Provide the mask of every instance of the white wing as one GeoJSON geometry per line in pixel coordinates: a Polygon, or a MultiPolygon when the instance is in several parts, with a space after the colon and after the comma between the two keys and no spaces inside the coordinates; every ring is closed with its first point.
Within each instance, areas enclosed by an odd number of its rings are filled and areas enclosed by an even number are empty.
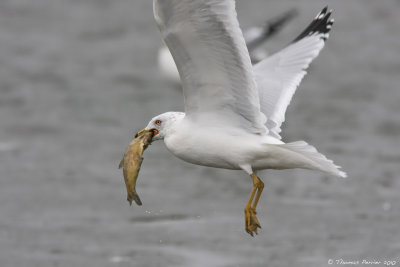
{"type": "Polygon", "coordinates": [[[226,125],[232,125],[243,128],[254,133],[262,134],[267,132],[265,125],[266,118],[260,110],[260,101],[251,63],[245,42],[237,20],[234,0],[154,0],[154,15],[163,37],[176,63],[182,82],[185,104],[186,116],[196,120],[207,120],[207,124],[211,118],[217,125],[221,121],[226,125]]]}
{"type": "Polygon", "coordinates": [[[285,119],[285,112],[299,84],[306,73],[305,69],[307,68],[313,59],[317,57],[325,42],[329,35],[329,32],[333,23],[333,19],[329,20],[332,11],[327,12],[327,7],[325,7],[302,33],[287,47],[254,66],[254,71],[259,91],[261,110],[266,116],[268,120],[266,125],[269,130],[269,134],[280,139],[281,125],[285,119]]]}

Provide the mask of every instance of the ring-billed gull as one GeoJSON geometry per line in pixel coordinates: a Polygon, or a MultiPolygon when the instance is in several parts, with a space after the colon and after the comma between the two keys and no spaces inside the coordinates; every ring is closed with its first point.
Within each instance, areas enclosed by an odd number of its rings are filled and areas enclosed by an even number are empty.
{"type": "Polygon", "coordinates": [[[252,235],[261,227],[255,211],[264,186],[256,172],[265,169],[283,169],[300,168],[320,171],[342,177],[347,176],[333,162],[320,153],[312,146],[303,141],[288,143],[281,141],[280,133],[286,109],[298,85],[306,73],[306,69],[323,47],[333,22],[330,18],[331,12],[324,8],[304,31],[287,47],[262,61],[253,67],[249,55],[237,18],[234,0],[154,0],[153,5],[155,18],[165,43],[169,48],[177,66],[182,82],[185,105],[185,112],[167,112],[153,118],[142,131],[155,130],[154,140],[163,140],[169,151],[180,159],[197,165],[245,171],[252,178],[253,186],[248,203],[245,207],[245,230],[252,235]]]}
{"type": "MultiPolygon", "coordinates": [[[[280,31],[286,23],[287,23],[297,15],[296,9],[292,9],[280,15],[265,22],[264,26],[258,26],[252,27],[245,31],[244,34],[245,41],[249,52],[252,63],[255,64],[262,60],[268,55],[266,51],[259,48],[262,44],[280,31]]],[[[176,66],[173,58],[167,46],[164,43],[160,48],[158,52],[158,66],[160,71],[164,78],[175,84],[180,84],[180,80],[179,73],[176,66]]]]}

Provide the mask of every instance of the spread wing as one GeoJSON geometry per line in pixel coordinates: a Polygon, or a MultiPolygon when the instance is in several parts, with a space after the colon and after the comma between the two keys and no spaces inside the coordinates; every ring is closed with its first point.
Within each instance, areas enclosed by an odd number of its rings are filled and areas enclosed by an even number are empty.
{"type": "Polygon", "coordinates": [[[299,84],[305,75],[307,68],[313,59],[317,57],[325,42],[329,35],[329,32],[333,23],[333,19],[329,19],[331,11],[328,12],[326,6],[302,33],[288,46],[282,50],[272,55],[254,66],[254,71],[259,91],[261,110],[268,118],[266,125],[269,130],[269,134],[280,139],[281,126],[285,118],[285,112],[299,84]]]}
{"type": "Polygon", "coordinates": [[[161,32],[162,36],[172,55],[177,66],[182,82],[185,105],[186,116],[194,120],[210,123],[228,125],[243,128],[250,132],[262,134],[267,132],[265,125],[266,118],[260,110],[260,100],[249,55],[237,18],[234,0],[154,0],[154,15],[161,32]]]}

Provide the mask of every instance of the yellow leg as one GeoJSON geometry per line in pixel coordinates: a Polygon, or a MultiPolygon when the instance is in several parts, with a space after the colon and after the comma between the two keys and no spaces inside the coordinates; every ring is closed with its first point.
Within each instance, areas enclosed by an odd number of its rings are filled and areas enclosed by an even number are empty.
{"type": "Polygon", "coordinates": [[[264,187],[264,184],[254,173],[249,176],[252,178],[253,182],[253,187],[250,196],[249,200],[245,208],[245,226],[246,232],[253,236],[255,232],[257,235],[258,233],[258,228],[261,228],[259,221],[256,215],[256,207],[260,198],[262,192],[264,187]]]}
{"type": "Polygon", "coordinates": [[[264,188],[264,184],[259,177],[258,177],[254,174],[251,175],[255,177],[256,178],[251,177],[253,178],[253,185],[254,183],[254,179],[256,179],[257,180],[256,184],[257,188],[257,193],[252,207],[255,209],[261,196],[262,192],[264,188]]]}

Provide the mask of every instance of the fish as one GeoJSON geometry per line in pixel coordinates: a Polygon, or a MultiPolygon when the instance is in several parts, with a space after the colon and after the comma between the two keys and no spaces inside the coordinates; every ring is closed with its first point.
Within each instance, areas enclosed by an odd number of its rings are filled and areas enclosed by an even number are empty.
{"type": "Polygon", "coordinates": [[[127,148],[123,157],[119,165],[119,169],[123,168],[123,174],[126,187],[127,191],[127,201],[132,205],[133,200],[139,207],[143,204],[136,191],[136,184],[143,159],[142,155],[147,147],[151,144],[152,139],[154,135],[154,130],[143,130],[138,132],[127,148]]]}

